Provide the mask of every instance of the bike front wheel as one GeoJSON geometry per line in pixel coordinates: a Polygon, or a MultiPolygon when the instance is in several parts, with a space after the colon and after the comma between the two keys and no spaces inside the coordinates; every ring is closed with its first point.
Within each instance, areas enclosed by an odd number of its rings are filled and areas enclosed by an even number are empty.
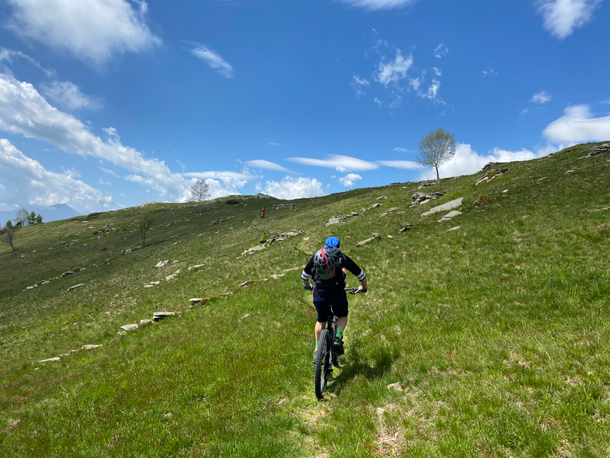
{"type": "Polygon", "coordinates": [[[315,393],[318,400],[323,399],[324,394],[330,374],[330,355],[332,343],[328,329],[323,329],[320,335],[318,349],[315,361],[315,378],[314,376],[315,393]]]}

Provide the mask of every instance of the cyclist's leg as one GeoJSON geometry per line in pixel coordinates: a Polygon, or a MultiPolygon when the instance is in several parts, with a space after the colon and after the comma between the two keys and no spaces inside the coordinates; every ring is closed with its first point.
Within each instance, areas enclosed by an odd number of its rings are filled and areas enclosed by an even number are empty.
{"type": "Polygon", "coordinates": [[[315,335],[316,343],[319,339],[320,333],[326,326],[326,321],[328,316],[330,312],[330,306],[325,298],[319,297],[314,297],[313,302],[317,312],[317,321],[315,327],[315,335]]]}
{"type": "Polygon", "coordinates": [[[343,342],[343,333],[347,325],[349,312],[348,307],[348,303],[347,298],[345,294],[337,296],[332,303],[334,311],[337,317],[337,333],[334,344],[334,348],[337,355],[340,355],[344,353],[343,342]]]}

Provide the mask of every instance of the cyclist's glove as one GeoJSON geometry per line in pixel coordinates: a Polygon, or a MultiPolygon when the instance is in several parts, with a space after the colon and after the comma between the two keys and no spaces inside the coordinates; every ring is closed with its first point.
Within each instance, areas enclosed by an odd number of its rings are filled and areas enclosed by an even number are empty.
{"type": "Polygon", "coordinates": [[[313,286],[310,284],[306,285],[304,285],[304,289],[310,291],[314,290],[313,289],[313,286]]]}

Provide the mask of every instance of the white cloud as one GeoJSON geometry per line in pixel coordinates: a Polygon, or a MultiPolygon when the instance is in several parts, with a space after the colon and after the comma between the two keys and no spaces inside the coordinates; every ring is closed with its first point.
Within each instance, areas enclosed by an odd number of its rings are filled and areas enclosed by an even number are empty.
{"type": "Polygon", "coordinates": [[[285,172],[294,173],[278,164],[265,160],[251,160],[244,163],[253,168],[285,172]]]}
{"type": "Polygon", "coordinates": [[[114,53],[139,52],[161,44],[161,40],[151,32],[145,22],[147,3],[142,0],[135,0],[135,5],[124,0],[7,0],[13,9],[12,16],[8,23],[8,27],[17,34],[25,38],[30,38],[59,49],[67,50],[82,60],[100,64],[108,60],[114,53]]]}
{"type": "Polygon", "coordinates": [[[77,179],[77,172],[70,170],[59,173],[47,170],[38,162],[26,156],[6,139],[0,139],[0,177],[5,184],[4,190],[0,194],[0,199],[6,203],[2,206],[10,205],[5,202],[12,202],[22,206],[29,204],[48,206],[58,204],[67,204],[82,213],[87,213],[93,210],[108,210],[116,207],[110,196],[105,196],[98,190],[77,179]]]}
{"type": "Polygon", "coordinates": [[[366,93],[363,89],[363,86],[368,86],[371,84],[370,83],[367,79],[361,78],[357,75],[353,76],[352,86],[354,89],[357,97],[360,97],[366,95],[366,93]]]}
{"type": "Polygon", "coordinates": [[[431,84],[428,88],[428,92],[418,92],[418,96],[429,99],[437,103],[445,103],[443,99],[438,96],[439,88],[440,90],[441,83],[438,79],[434,78],[431,84]]]}
{"type": "Polygon", "coordinates": [[[206,46],[198,44],[190,50],[192,54],[204,61],[208,66],[216,70],[223,76],[226,78],[233,78],[233,67],[218,54],[206,46]]]}
{"type": "Polygon", "coordinates": [[[10,75],[0,74],[0,130],[7,132],[50,142],[63,151],[77,154],[84,157],[91,156],[111,162],[133,173],[144,175],[150,179],[142,181],[158,192],[161,197],[182,200],[188,199],[190,186],[187,180],[177,174],[173,174],[162,160],[146,158],[136,149],[122,144],[114,128],[106,129],[111,134],[106,142],[90,132],[82,122],[73,116],[62,112],[50,105],[35,89],[31,84],[17,81],[10,75]]]}
{"type": "Polygon", "coordinates": [[[376,96],[374,99],[374,103],[376,103],[378,107],[381,107],[383,104],[382,100],[381,102],[376,96]]]}
{"type": "Polygon", "coordinates": [[[340,155],[331,155],[326,159],[318,159],[298,157],[289,158],[290,161],[305,165],[332,168],[340,172],[373,170],[379,168],[375,163],[366,161],[352,157],[340,155]]]}
{"type": "Polygon", "coordinates": [[[483,74],[484,77],[489,76],[491,77],[499,75],[498,74],[498,72],[494,70],[494,69],[490,67],[488,70],[483,70],[482,74],[483,74]]]}
{"type": "Polygon", "coordinates": [[[282,144],[281,143],[273,142],[269,142],[269,146],[282,146],[282,144]]]}
{"type": "Polygon", "coordinates": [[[392,150],[395,152],[401,152],[405,153],[409,151],[408,150],[404,148],[400,147],[396,147],[392,150]]]}
{"type": "Polygon", "coordinates": [[[434,72],[437,77],[442,77],[442,71],[439,69],[435,67],[433,67],[434,72]]]}
{"type": "MultiPolygon", "coordinates": [[[[458,144],[456,148],[456,152],[453,158],[439,166],[439,171],[441,178],[472,174],[481,170],[483,166],[489,162],[506,162],[530,160],[547,155],[556,150],[553,146],[548,146],[540,149],[536,152],[523,149],[523,150],[514,152],[495,148],[491,153],[486,156],[482,156],[472,149],[470,144],[458,144]]],[[[434,168],[429,168],[420,174],[419,180],[430,179],[436,179],[436,173],[434,168]]]]}
{"type": "Polygon", "coordinates": [[[55,81],[49,84],[42,85],[42,89],[43,93],[60,105],[71,111],[73,110],[86,109],[96,110],[103,107],[101,99],[89,96],[82,93],[79,87],[73,83],[68,81],[64,82],[55,81]]]}
{"type": "Polygon", "coordinates": [[[606,104],[610,104],[610,99],[607,99],[602,101],[599,103],[606,104]]]}
{"type": "Polygon", "coordinates": [[[362,179],[361,175],[350,173],[343,177],[339,177],[338,179],[341,184],[346,187],[353,187],[356,182],[362,179]]]}
{"type": "Polygon", "coordinates": [[[448,47],[441,43],[435,48],[434,53],[435,57],[437,58],[441,58],[447,55],[449,51],[448,47]]]}
{"type": "Polygon", "coordinates": [[[594,10],[601,4],[601,0],[544,0],[538,3],[540,4],[538,11],[543,17],[543,25],[545,29],[549,31],[551,35],[561,40],[569,36],[578,28],[582,27],[591,20],[594,10]]]}
{"type": "Polygon", "coordinates": [[[545,91],[540,91],[540,92],[533,95],[532,100],[532,101],[536,103],[543,104],[549,102],[552,98],[552,96],[545,91]]]}
{"type": "Polygon", "coordinates": [[[594,141],[602,141],[610,139],[610,116],[594,118],[588,105],[576,105],[565,108],[563,116],[550,124],[544,129],[543,134],[549,141],[560,143],[570,143],[594,141]]]}
{"type": "Polygon", "coordinates": [[[53,77],[56,73],[52,70],[49,70],[45,68],[38,62],[29,56],[20,51],[16,51],[4,48],[0,48],[0,62],[8,61],[12,63],[14,57],[19,57],[27,61],[41,70],[49,77],[53,77]]]}
{"type": "MultiPolygon", "coordinates": [[[[357,7],[363,8],[369,10],[385,10],[405,7],[413,3],[418,0],[341,0],[345,3],[357,7]]],[[[373,29],[374,33],[377,30],[373,29]]]]}
{"type": "Polygon", "coordinates": [[[263,192],[279,199],[289,200],[293,199],[313,197],[323,196],[324,192],[322,188],[322,183],[314,178],[305,178],[303,177],[295,178],[288,176],[279,182],[273,181],[267,181],[263,192]]]}
{"type": "Polygon", "coordinates": [[[424,168],[416,162],[412,161],[402,160],[398,160],[396,161],[376,161],[381,165],[389,167],[402,169],[413,170],[424,168]]]}
{"type": "Polygon", "coordinates": [[[401,53],[400,49],[397,49],[396,56],[393,61],[387,62],[380,62],[378,65],[378,70],[375,76],[375,80],[387,87],[388,84],[392,82],[397,82],[407,77],[407,73],[413,64],[413,56],[411,55],[405,58],[401,53]]]}

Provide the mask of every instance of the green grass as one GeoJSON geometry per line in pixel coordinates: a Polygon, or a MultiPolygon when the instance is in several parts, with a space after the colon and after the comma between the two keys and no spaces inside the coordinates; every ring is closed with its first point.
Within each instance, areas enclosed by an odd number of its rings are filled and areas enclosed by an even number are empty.
{"type": "Polygon", "coordinates": [[[592,145],[579,145],[540,160],[509,164],[510,173],[475,187],[478,175],[442,180],[440,188],[448,193],[433,204],[464,196],[463,214],[446,223],[436,223],[443,214],[419,217],[430,206],[407,208],[418,184],[407,183],[295,201],[298,209],[272,210],[274,199],[238,198],[239,204],[207,203],[201,213],[193,205],[157,204],[158,220],[143,249],[121,256],[121,250],[140,245],[136,210],[129,209],[20,229],[14,239],[19,252],[0,247],[0,456],[259,456],[366,457],[375,456],[442,457],[602,457],[610,455],[610,325],[608,321],[610,286],[610,210],[589,211],[610,206],[610,157],[604,154],[582,160],[592,145]],[[315,314],[309,294],[302,290],[298,268],[274,279],[270,276],[303,265],[330,233],[341,238],[344,251],[362,265],[369,277],[369,293],[350,299],[350,322],[346,332],[346,354],[323,403],[315,400],[311,359],[315,314]],[[239,255],[265,237],[294,229],[306,232],[249,256],[239,255]],[[120,325],[137,322],[165,309],[182,315],[119,336],[120,325]],[[327,229],[328,217],[367,208],[378,201],[384,205],[327,229]],[[36,362],[78,349],[85,344],[104,344],[101,348],[73,353],[57,362],[36,362]],[[35,281],[52,279],[77,266],[86,269],[26,291],[35,281]],[[93,233],[109,224],[126,229],[97,238],[93,233]],[[358,249],[355,243],[379,231],[384,237],[358,249]],[[188,309],[191,297],[212,297],[205,305],[188,309]],[[484,193],[490,200],[484,206],[472,203],[484,193]],[[180,261],[161,268],[152,267],[160,260],[180,261]],[[265,221],[257,216],[261,204],[269,210],[265,221]],[[395,206],[401,209],[380,218],[385,209],[395,206]],[[398,233],[404,223],[414,223],[412,230],[398,233]],[[181,272],[173,281],[164,278],[179,268],[181,272]],[[153,280],[162,282],[151,289],[142,286],[153,280]],[[253,281],[245,288],[235,288],[247,279],[253,281]]]}

